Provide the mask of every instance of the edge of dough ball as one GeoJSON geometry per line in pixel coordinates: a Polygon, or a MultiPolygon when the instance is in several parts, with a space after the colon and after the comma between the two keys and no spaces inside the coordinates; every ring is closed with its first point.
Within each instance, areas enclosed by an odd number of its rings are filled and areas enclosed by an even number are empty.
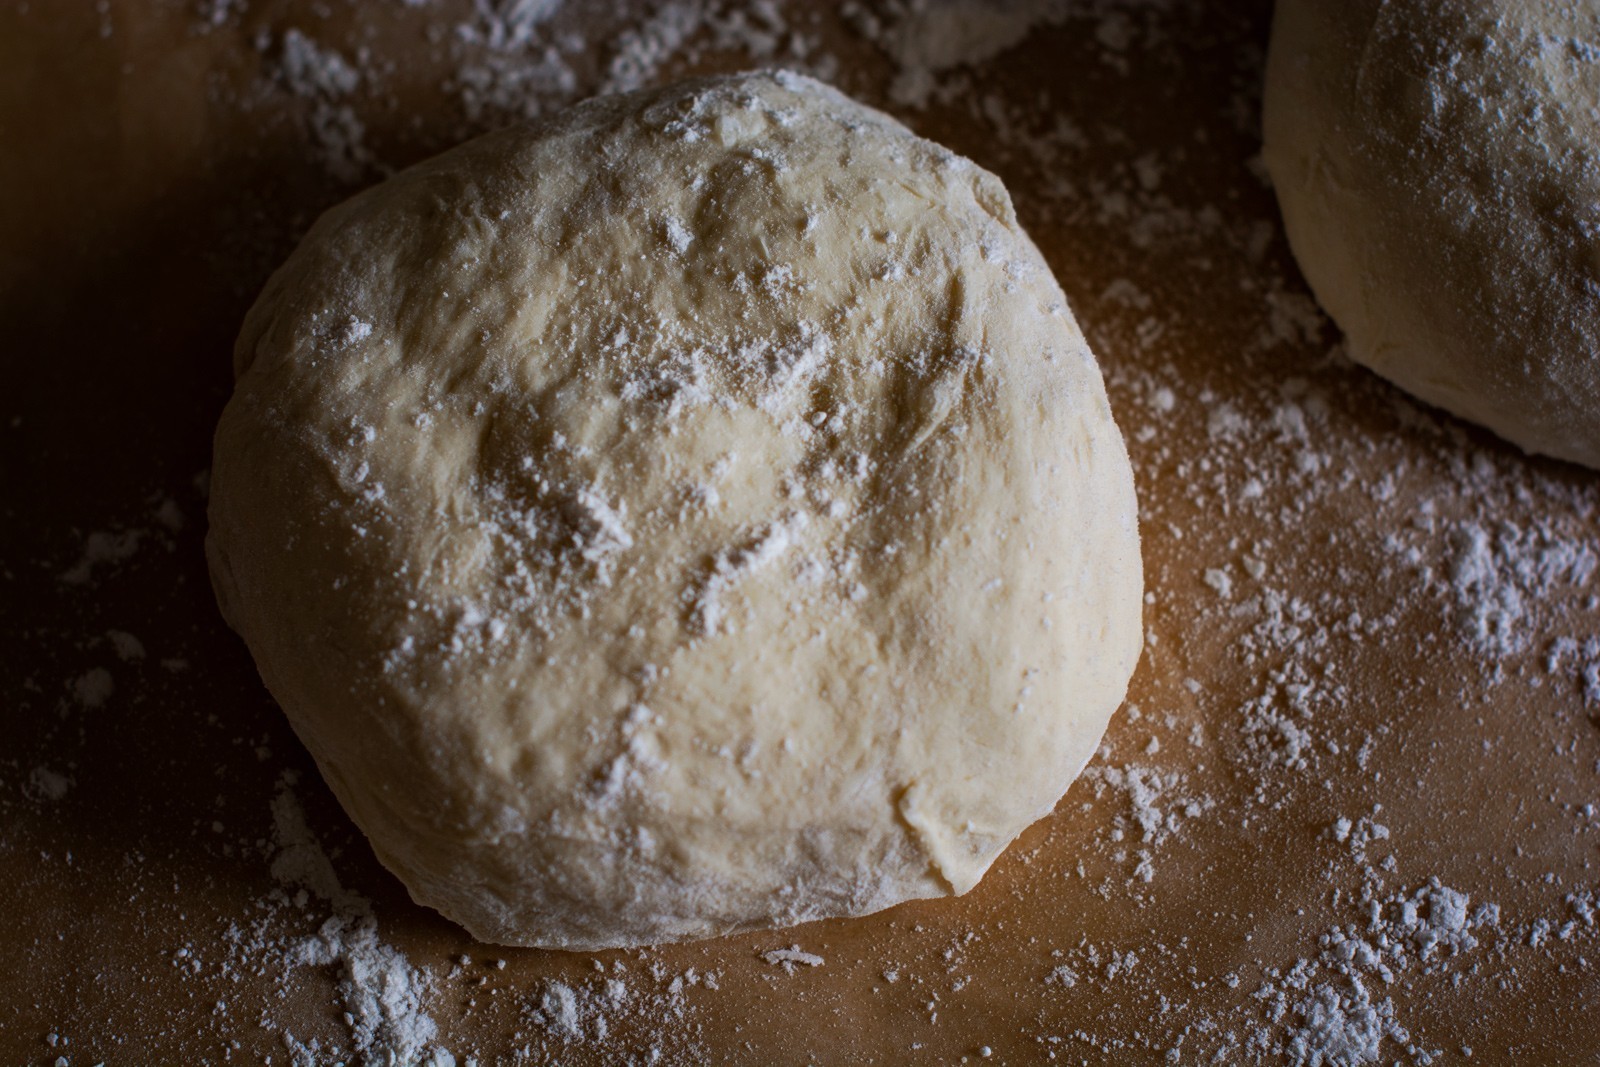
{"type": "Polygon", "coordinates": [[[238,337],[236,390],[217,428],[207,551],[219,603],[339,799],[413,896],[490,942],[588,950],[682,940],[854,914],[970,889],[1013,838],[1052,808],[1095,750],[1140,655],[1142,578],[1132,473],[1093,356],[997,178],[822,84],[781,71],[705,79],[581,104],[548,121],[489,134],[409,169],[326,213],[266,286],[238,337]]]}
{"type": "Polygon", "coordinates": [[[1346,335],[1350,356],[1421,399],[1488,428],[1528,451],[1600,467],[1600,233],[1591,211],[1600,197],[1600,63],[1574,50],[1600,48],[1600,11],[1500,1],[1464,5],[1439,0],[1279,0],[1274,15],[1264,98],[1264,158],[1277,193],[1292,249],[1317,298],[1346,335]]]}

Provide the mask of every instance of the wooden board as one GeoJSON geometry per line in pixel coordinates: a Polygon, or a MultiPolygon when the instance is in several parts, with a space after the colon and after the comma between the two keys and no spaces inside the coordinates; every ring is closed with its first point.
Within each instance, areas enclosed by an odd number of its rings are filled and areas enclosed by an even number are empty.
{"type": "Polygon", "coordinates": [[[941,15],[976,5],[732,5],[569,1],[519,39],[459,3],[117,0],[95,6],[0,0],[0,627],[0,916],[0,1060],[10,1063],[355,1062],[395,1034],[365,1034],[347,966],[317,963],[317,945],[355,942],[365,899],[379,940],[355,946],[420,988],[391,1018],[464,1062],[1003,1063],[1318,1062],[1593,1062],[1600,1054],[1595,908],[1600,682],[1598,481],[1586,471],[1535,459],[1415,403],[1345,360],[1295,270],[1257,161],[1259,90],[1269,4],[1117,0],[1063,5],[1019,41],[970,66],[913,63],[997,41],[993,20],[936,33],[941,15]],[[486,947],[410,900],[338,809],[214,608],[201,551],[210,432],[230,390],[230,341],[254,293],[319,211],[361,186],[475,132],[601,89],[767,62],[813,70],[1002,175],[1101,358],[1139,481],[1148,578],[1148,646],[1129,698],[1088,775],[965,898],[904,906],[866,919],[648,951],[578,955],[486,947]],[[320,848],[348,892],[332,902],[297,888],[289,868],[320,848]],[[767,959],[793,945],[821,964],[767,959]]]}

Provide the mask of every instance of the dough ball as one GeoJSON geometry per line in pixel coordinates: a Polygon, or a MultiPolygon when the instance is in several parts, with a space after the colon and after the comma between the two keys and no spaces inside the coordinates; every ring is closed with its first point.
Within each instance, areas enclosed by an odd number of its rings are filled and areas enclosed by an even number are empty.
{"type": "Polygon", "coordinates": [[[493,133],[410,169],[328,212],[264,289],[236,344],[237,389],[216,431],[208,551],[220,605],[344,806],[411,893],[489,942],[588,950],[687,939],[863,912],[970,889],[1019,831],[1049,812],[1095,749],[1141,649],[1141,571],[1131,470],[1092,354],[997,178],[819,83],[780,72],[713,79],[585,103],[550,121],[493,133]]]}
{"type": "Polygon", "coordinates": [[[1277,190],[1293,250],[1321,303],[1346,333],[1351,356],[1422,399],[1489,428],[1527,450],[1600,467],[1600,13],[1593,3],[1529,3],[1519,0],[1279,0],[1272,35],[1265,98],[1265,158],[1277,190]]]}

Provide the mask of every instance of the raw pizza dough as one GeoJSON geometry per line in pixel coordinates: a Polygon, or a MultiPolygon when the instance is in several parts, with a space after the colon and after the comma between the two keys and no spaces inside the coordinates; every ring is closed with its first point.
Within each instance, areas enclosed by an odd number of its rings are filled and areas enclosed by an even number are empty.
{"type": "Polygon", "coordinates": [[[714,79],[584,103],[552,121],[491,134],[408,170],[328,212],[264,289],[236,344],[237,388],[216,432],[208,551],[219,602],[342,803],[414,896],[491,942],[584,949],[662,942],[874,911],[904,900],[967,892],[1019,831],[1049,812],[1095,749],[1141,650],[1141,567],[1131,471],[1093,356],[997,178],[818,82],[780,72],[714,79]]]}
{"type": "Polygon", "coordinates": [[[1591,3],[1502,0],[1279,0],[1274,22],[1265,98],[1265,154],[1296,256],[1320,301],[1345,332],[1353,357],[1425,400],[1484,425],[1527,450],[1600,467],[1600,8],[1591,3]]]}

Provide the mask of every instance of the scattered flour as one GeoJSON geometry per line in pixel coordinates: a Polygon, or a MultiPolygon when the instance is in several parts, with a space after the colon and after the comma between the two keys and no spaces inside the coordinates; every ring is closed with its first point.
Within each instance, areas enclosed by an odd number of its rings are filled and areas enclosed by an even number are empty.
{"type": "Polygon", "coordinates": [[[815,967],[823,965],[825,961],[821,956],[801,950],[797,944],[785,949],[775,949],[760,953],[761,959],[770,964],[783,966],[786,972],[793,973],[796,965],[815,967]]]}
{"type": "Polygon", "coordinates": [[[455,1058],[445,1049],[432,1046],[438,1029],[425,1008],[432,981],[392,946],[381,941],[370,901],[342,887],[331,861],[306,823],[304,812],[293,792],[294,776],[285,774],[272,804],[275,850],[271,866],[272,877],[282,885],[311,894],[332,906],[333,912],[314,934],[278,946],[284,969],[335,967],[338,972],[337,988],[354,1049],[367,1064],[417,1063],[429,1067],[454,1067],[455,1058]]]}
{"type": "Polygon", "coordinates": [[[374,157],[365,144],[366,126],[349,100],[362,82],[361,72],[344,55],[318,43],[299,30],[292,28],[284,32],[278,44],[277,77],[292,95],[310,104],[308,123],[310,137],[326,170],[337,180],[351,184],[363,177],[374,163],[374,157]]]}
{"type": "Polygon", "coordinates": [[[1459,621],[1472,647],[1485,658],[1501,659],[1528,650],[1539,622],[1537,607],[1559,587],[1587,588],[1600,560],[1591,544],[1560,539],[1539,528],[1525,530],[1504,522],[1492,531],[1470,520],[1452,530],[1448,582],[1455,599],[1459,621]]]}
{"type": "Polygon", "coordinates": [[[59,801],[65,796],[73,784],[72,779],[45,766],[38,766],[31,771],[28,778],[28,788],[36,796],[47,801],[59,801]]]}
{"type": "MultiPolygon", "coordinates": [[[[892,65],[878,95],[923,117],[932,109],[982,132],[983,162],[1011,180],[1025,222],[1064,248],[1063,234],[1130,253],[1097,267],[1117,280],[1099,285],[1070,258],[1061,265],[1075,308],[1099,351],[1143,484],[1182,485],[1181,500],[1145,504],[1151,568],[1149,689],[1086,775],[1088,832],[1064,819],[1084,853],[1079,873],[1103,860],[1117,870],[1094,890],[1117,909],[1192,903],[1163,861],[1223,824],[1250,838],[1256,827],[1368,773],[1373,750],[1394,743],[1385,726],[1356,723],[1346,671],[1396,636],[1448,627],[1437,648],[1462,646],[1488,680],[1437,679],[1458,689],[1463,709],[1520,684],[1560,684],[1600,709],[1600,635],[1569,631],[1575,603],[1595,613],[1594,493],[1476,444],[1452,424],[1349,371],[1323,317],[1271,250],[1281,239],[1244,158],[1219,161],[1238,173],[1237,200],[1199,202],[1183,179],[1233,124],[1254,138],[1260,43],[1238,44],[1235,101],[1216,123],[1153,149],[1106,117],[990,87],[983,77],[1038,33],[1093,41],[1105,89],[1142,63],[1168,59],[1199,4],[1175,0],[853,0],[841,9],[855,40],[892,65]],[[1188,334],[1193,303],[1171,298],[1141,262],[1160,258],[1192,281],[1250,300],[1247,336],[1230,338],[1226,375],[1179,374],[1171,354],[1188,334]],[[1237,665],[1249,683],[1190,677],[1183,645],[1209,640],[1224,650],[1207,661],[1237,665]],[[1162,591],[1197,586],[1204,601],[1178,614],[1162,591]],[[1207,793],[1219,770],[1245,784],[1242,800],[1207,793]],[[1376,519],[1350,524],[1347,502],[1361,502],[1376,519]],[[1386,446],[1384,433],[1407,435],[1405,451],[1386,446]],[[1310,529],[1334,532],[1328,543],[1307,544],[1310,529]],[[1505,521],[1512,510],[1549,517],[1505,521]]],[[[1438,1038],[1395,988],[1494,990],[1488,960],[1547,962],[1600,936],[1600,886],[1550,882],[1548,913],[1509,916],[1434,877],[1402,881],[1395,843],[1420,816],[1391,807],[1336,807],[1300,824],[1304,849],[1327,860],[1335,916],[1296,926],[1301,942],[1202,981],[1234,991],[1221,1009],[1167,1003],[1168,979],[1191,966],[1187,949],[1137,937],[1057,951],[1042,968],[1044,989],[1073,1005],[1096,996],[1124,1011],[1113,1034],[1038,1024],[1038,1051],[1065,1062],[1140,1059],[1163,1049],[1170,1063],[1284,1061],[1317,1067],[1439,1060],[1438,1038]]],[[[633,88],[697,66],[774,64],[833,78],[873,99],[872,83],[824,46],[815,9],[800,3],[658,0],[624,21],[584,4],[603,28],[588,40],[574,33],[579,5],[559,0],[408,1],[391,7],[423,29],[448,68],[436,88],[461,109],[460,137],[514,119],[535,118],[594,91],[633,88]]],[[[332,979],[349,1047],[332,1048],[287,1032],[270,1004],[262,1015],[296,1063],[450,1064],[434,1016],[481,976],[468,964],[433,973],[382,940],[371,903],[344,888],[286,779],[272,800],[271,899],[229,937],[236,967],[275,967],[286,991],[332,979]]],[[[696,1003],[720,991],[721,972],[673,969],[646,954],[511,991],[526,1032],[507,1058],[546,1063],[582,1058],[691,1063],[716,1059],[694,1030],[696,1003]]],[[[336,38],[311,21],[260,31],[261,77],[248,104],[289,104],[314,162],[339,184],[370,180],[388,168],[368,130],[385,127],[399,74],[364,37],[336,38]]],[[[133,524],[93,531],[48,570],[72,596],[136,571],[185,527],[181,509],[166,499],[133,524]]],[[[631,544],[628,520],[596,486],[564,486],[532,534],[605,569],[631,544]]],[[[688,610],[705,635],[734,624],[738,583],[786,561],[798,532],[781,516],[715,561],[688,610]]],[[[47,678],[39,689],[82,710],[115,710],[138,694],[145,644],[102,619],[92,630],[122,665],[47,678]]],[[[930,1026],[966,983],[954,960],[900,962],[866,961],[892,990],[916,989],[930,1026]]],[[[53,751],[5,772],[11,793],[41,806],[80,796],[84,771],[53,751]]],[[[670,413],[709,397],[689,353],[622,398],[670,413]]],[[[774,407],[826,357],[797,344],[749,351],[766,368],[774,407]]],[[[193,7],[195,33],[217,33],[257,13],[243,0],[209,0],[193,7]]],[[[796,946],[755,952],[777,985],[825,960],[796,946]]],[[[467,604],[456,615],[459,640],[495,640],[492,614],[467,604]]],[[[663,253],[693,255],[682,220],[660,220],[663,253]]],[[[329,343],[366,343],[372,325],[340,321],[329,343]]],[[[785,283],[776,276],[747,280],[751,299],[785,283]]],[[[1382,716],[1403,720],[1408,699],[1397,694],[1382,716]]],[[[1591,833],[1593,809],[1571,816],[1576,833],[1591,833]]]]}
{"type": "Polygon", "coordinates": [[[75,679],[71,684],[71,689],[74,699],[82,708],[91,710],[103,707],[109,700],[115,691],[114,678],[106,668],[97,667],[89,670],[75,679]]]}
{"type": "Polygon", "coordinates": [[[1343,989],[1328,983],[1317,984],[1293,1009],[1295,1020],[1290,1029],[1284,1052],[1288,1060],[1299,1067],[1355,1067],[1380,1061],[1386,1037],[1402,1043],[1410,1041],[1410,1034],[1395,1022],[1393,1003],[1389,998],[1375,1004],[1360,978],[1351,977],[1343,989]]]}
{"type": "Polygon", "coordinates": [[[120,564],[135,555],[146,535],[145,530],[129,529],[116,532],[97,531],[87,536],[82,554],[77,562],[61,574],[61,581],[75,585],[83,585],[89,582],[97,566],[120,564]]]}

